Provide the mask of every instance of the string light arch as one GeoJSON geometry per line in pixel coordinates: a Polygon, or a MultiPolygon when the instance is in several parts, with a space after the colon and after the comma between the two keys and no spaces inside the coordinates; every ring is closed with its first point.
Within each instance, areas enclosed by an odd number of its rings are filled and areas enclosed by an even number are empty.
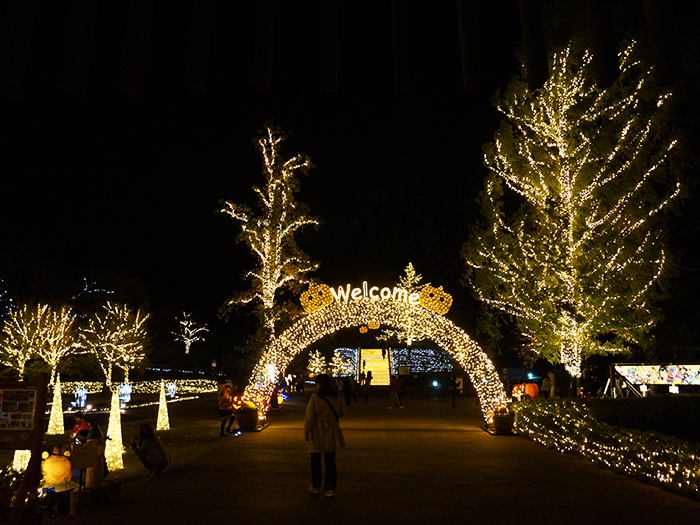
{"type": "Polygon", "coordinates": [[[382,300],[364,299],[345,303],[336,302],[312,313],[305,314],[302,318],[276,338],[255,367],[250,381],[244,392],[244,400],[255,404],[264,418],[278,375],[283,373],[293,358],[311,344],[325,336],[344,328],[350,328],[369,323],[379,324],[398,329],[418,328],[423,335],[451,354],[468,374],[476,390],[485,419],[490,423],[495,410],[506,404],[506,392],[491,361],[476,343],[460,328],[444,316],[417,305],[412,305],[390,299],[382,300]]]}

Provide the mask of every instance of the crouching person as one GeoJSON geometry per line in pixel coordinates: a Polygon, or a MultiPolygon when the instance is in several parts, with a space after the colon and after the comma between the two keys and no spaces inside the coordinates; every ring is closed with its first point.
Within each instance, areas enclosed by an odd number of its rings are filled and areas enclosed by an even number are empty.
{"type": "Polygon", "coordinates": [[[154,432],[150,424],[144,424],[139,427],[139,435],[132,436],[131,447],[145,467],[149,470],[148,477],[154,474],[160,474],[167,466],[171,459],[170,455],[154,432]]]}

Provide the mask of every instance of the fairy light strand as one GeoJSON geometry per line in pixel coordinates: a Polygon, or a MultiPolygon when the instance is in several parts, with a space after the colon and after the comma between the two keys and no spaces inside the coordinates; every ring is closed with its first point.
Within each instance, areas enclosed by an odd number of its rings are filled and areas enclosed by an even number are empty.
{"type": "Polygon", "coordinates": [[[672,179],[667,185],[668,163],[677,145],[675,140],[658,136],[655,126],[668,106],[671,93],[651,94],[651,70],[637,61],[634,42],[620,53],[621,84],[600,91],[594,81],[592,56],[588,51],[577,53],[570,47],[553,55],[550,78],[538,92],[530,92],[523,77],[515,79],[496,105],[507,119],[485,150],[485,164],[490,170],[481,199],[485,222],[473,233],[464,250],[468,279],[476,296],[493,310],[511,314],[522,333],[527,334],[535,353],[555,363],[561,362],[573,376],[580,376],[582,357],[592,354],[623,351],[632,345],[644,345],[659,315],[651,305],[655,295],[654,285],[660,282],[668,265],[668,254],[663,244],[663,214],[680,195],[681,185],[672,179]],[[518,211],[507,216],[503,200],[506,188],[517,194],[523,203],[518,211]]]}
{"type": "Polygon", "coordinates": [[[369,322],[374,322],[401,329],[409,326],[418,325],[425,336],[450,353],[469,375],[478,395],[485,420],[490,421],[495,410],[506,404],[506,394],[494,366],[477,344],[447,318],[425,308],[391,300],[366,300],[336,302],[318,311],[304,316],[274,341],[254,368],[251,379],[244,392],[244,399],[255,404],[263,418],[267,411],[269,401],[275,385],[274,378],[270,378],[269,370],[284,371],[295,355],[319,339],[344,328],[360,326],[369,322]]]}

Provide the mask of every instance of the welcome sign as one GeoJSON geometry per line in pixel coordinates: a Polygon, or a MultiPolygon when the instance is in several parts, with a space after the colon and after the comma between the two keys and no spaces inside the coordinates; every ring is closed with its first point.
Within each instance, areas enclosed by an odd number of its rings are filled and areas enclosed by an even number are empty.
{"type": "Polygon", "coordinates": [[[405,289],[398,287],[391,288],[387,287],[380,288],[376,286],[369,286],[365,280],[360,287],[354,287],[350,284],[340,286],[336,289],[324,284],[311,285],[308,290],[301,295],[300,300],[302,306],[307,312],[312,313],[320,310],[334,303],[346,304],[352,301],[370,301],[389,300],[413,306],[420,305],[427,309],[443,315],[448,312],[452,302],[452,297],[442,290],[442,286],[435,288],[429,285],[422,288],[420,292],[414,292],[410,293],[405,289]]]}

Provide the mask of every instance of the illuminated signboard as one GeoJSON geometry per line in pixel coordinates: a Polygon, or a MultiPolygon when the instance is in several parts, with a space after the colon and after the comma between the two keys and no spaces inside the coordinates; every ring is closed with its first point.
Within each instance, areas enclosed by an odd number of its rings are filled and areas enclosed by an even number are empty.
{"type": "Polygon", "coordinates": [[[615,371],[625,378],[632,384],[643,385],[700,385],[700,364],[692,364],[680,365],[670,364],[644,365],[636,364],[622,365],[616,364],[615,371]]]}
{"type": "Polygon", "coordinates": [[[334,303],[346,304],[352,301],[368,301],[391,300],[395,302],[401,302],[413,306],[419,305],[427,309],[443,315],[450,309],[452,302],[451,295],[443,291],[442,286],[435,288],[431,286],[426,286],[419,292],[410,293],[406,290],[399,287],[395,288],[371,286],[365,281],[361,287],[352,287],[349,283],[345,287],[340,286],[336,289],[324,284],[310,285],[309,289],[301,295],[300,300],[302,306],[307,312],[312,313],[320,310],[334,303]]]}

